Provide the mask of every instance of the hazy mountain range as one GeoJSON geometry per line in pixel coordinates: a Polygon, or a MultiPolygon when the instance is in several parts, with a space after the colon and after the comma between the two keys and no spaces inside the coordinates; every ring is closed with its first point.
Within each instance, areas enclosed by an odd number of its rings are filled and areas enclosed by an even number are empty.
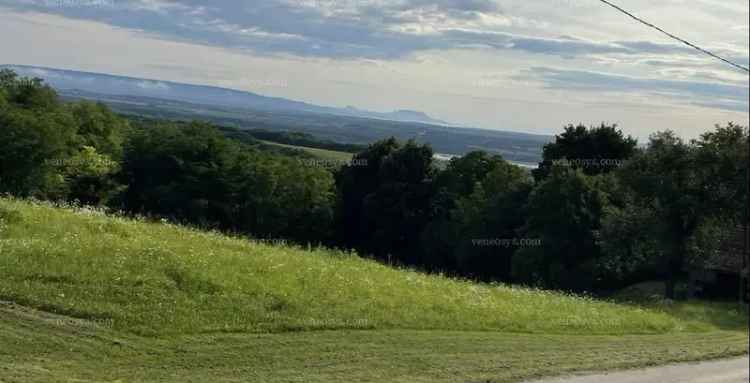
{"type": "Polygon", "coordinates": [[[209,86],[192,85],[166,81],[19,65],[0,65],[0,68],[9,68],[24,76],[41,78],[55,88],[64,99],[73,100],[86,99],[104,102],[117,112],[133,116],[184,121],[198,119],[212,122],[217,125],[242,129],[263,129],[273,131],[304,132],[318,138],[340,143],[365,145],[389,137],[429,144],[438,153],[450,156],[481,150],[501,155],[509,161],[532,167],[541,160],[542,146],[550,141],[553,137],[525,133],[452,126],[418,111],[402,110],[386,113],[372,112],[351,107],[339,108],[327,107],[281,98],[264,96],[249,92],[209,86]]]}
{"type": "Polygon", "coordinates": [[[22,65],[0,65],[0,68],[11,69],[24,76],[41,78],[58,90],[73,90],[113,95],[122,95],[155,98],[226,107],[238,107],[266,111],[301,112],[323,113],[344,116],[371,118],[407,122],[417,122],[438,125],[449,125],[449,123],[431,117],[420,111],[405,110],[383,113],[364,110],[349,106],[345,108],[326,107],[282,98],[264,96],[250,92],[211,86],[195,85],[165,81],[86,72],[22,65]]]}

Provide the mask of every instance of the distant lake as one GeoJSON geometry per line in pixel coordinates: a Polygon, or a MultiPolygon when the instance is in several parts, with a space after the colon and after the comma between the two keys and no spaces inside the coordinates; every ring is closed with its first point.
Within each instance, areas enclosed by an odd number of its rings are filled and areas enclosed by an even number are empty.
{"type": "Polygon", "coordinates": [[[460,156],[449,154],[434,153],[433,158],[437,160],[444,161],[448,161],[456,157],[460,157],[460,156]]]}
{"type": "MultiPolygon", "coordinates": [[[[457,155],[439,153],[435,153],[433,156],[434,159],[441,161],[448,161],[456,157],[461,157],[457,155]]],[[[533,169],[537,168],[538,164],[534,163],[529,163],[513,161],[507,161],[513,164],[525,168],[529,169],[533,169]]]]}
{"type": "Polygon", "coordinates": [[[515,165],[525,168],[532,169],[536,169],[538,166],[538,164],[534,163],[528,163],[512,161],[507,161],[515,165]]]}

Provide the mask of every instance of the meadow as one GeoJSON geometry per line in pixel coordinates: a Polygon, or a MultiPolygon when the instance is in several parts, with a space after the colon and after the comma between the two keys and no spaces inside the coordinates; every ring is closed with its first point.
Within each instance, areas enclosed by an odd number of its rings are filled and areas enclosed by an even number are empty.
{"type": "Polygon", "coordinates": [[[388,266],[350,253],[320,248],[299,248],[272,240],[258,241],[185,227],[162,221],[111,216],[94,209],[2,198],[0,202],[0,302],[0,381],[116,380],[195,381],[211,376],[221,381],[252,377],[268,381],[458,381],[516,381],[525,378],[573,371],[618,368],[747,354],[747,316],[731,304],[692,302],[654,304],[620,303],[583,296],[497,284],[485,284],[388,266]]]}
{"type": "Polygon", "coordinates": [[[266,144],[271,145],[304,151],[317,158],[324,160],[328,160],[337,162],[342,165],[347,163],[352,160],[353,154],[345,152],[316,148],[301,146],[290,145],[269,141],[260,141],[266,144]]]}

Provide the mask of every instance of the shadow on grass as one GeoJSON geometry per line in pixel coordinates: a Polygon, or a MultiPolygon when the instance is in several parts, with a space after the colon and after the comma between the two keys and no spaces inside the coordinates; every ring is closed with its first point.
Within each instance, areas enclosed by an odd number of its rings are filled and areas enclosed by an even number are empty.
{"type": "MultiPolygon", "coordinates": [[[[697,330],[748,331],[748,305],[742,307],[737,301],[716,301],[695,299],[687,300],[671,300],[664,298],[665,287],[664,282],[652,281],[638,284],[624,289],[606,298],[615,303],[662,312],[679,320],[694,324],[697,330]]],[[[687,286],[683,284],[678,284],[676,292],[678,296],[687,296],[687,286]]]]}

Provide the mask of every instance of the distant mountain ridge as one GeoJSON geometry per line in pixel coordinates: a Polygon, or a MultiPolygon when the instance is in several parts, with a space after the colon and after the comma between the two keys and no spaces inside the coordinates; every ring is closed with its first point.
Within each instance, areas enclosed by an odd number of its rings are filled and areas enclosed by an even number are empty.
{"type": "Polygon", "coordinates": [[[318,138],[344,144],[366,145],[392,136],[402,141],[411,140],[430,145],[436,152],[450,157],[478,150],[501,155],[508,161],[534,168],[542,157],[542,147],[554,138],[550,136],[492,129],[485,129],[451,125],[434,119],[419,111],[405,110],[383,113],[361,110],[352,106],[341,108],[326,107],[280,98],[269,97],[247,92],[210,86],[192,85],[173,82],[19,65],[0,65],[0,69],[9,68],[24,76],[42,78],[55,88],[62,98],[73,101],[82,99],[93,100],[105,103],[118,113],[146,118],[188,121],[198,119],[222,126],[243,129],[259,129],[277,132],[302,132],[318,138]]]}
{"type": "Polygon", "coordinates": [[[279,97],[269,97],[250,92],[212,86],[187,84],[175,82],[105,74],[25,65],[0,65],[0,68],[11,69],[23,76],[42,78],[53,87],[62,90],[75,90],[102,94],[147,97],[218,106],[238,107],[266,111],[307,112],[380,119],[405,122],[416,122],[437,125],[451,125],[444,121],[435,119],[420,111],[400,110],[384,113],[364,110],[353,107],[340,108],[321,106],[279,97]]]}

